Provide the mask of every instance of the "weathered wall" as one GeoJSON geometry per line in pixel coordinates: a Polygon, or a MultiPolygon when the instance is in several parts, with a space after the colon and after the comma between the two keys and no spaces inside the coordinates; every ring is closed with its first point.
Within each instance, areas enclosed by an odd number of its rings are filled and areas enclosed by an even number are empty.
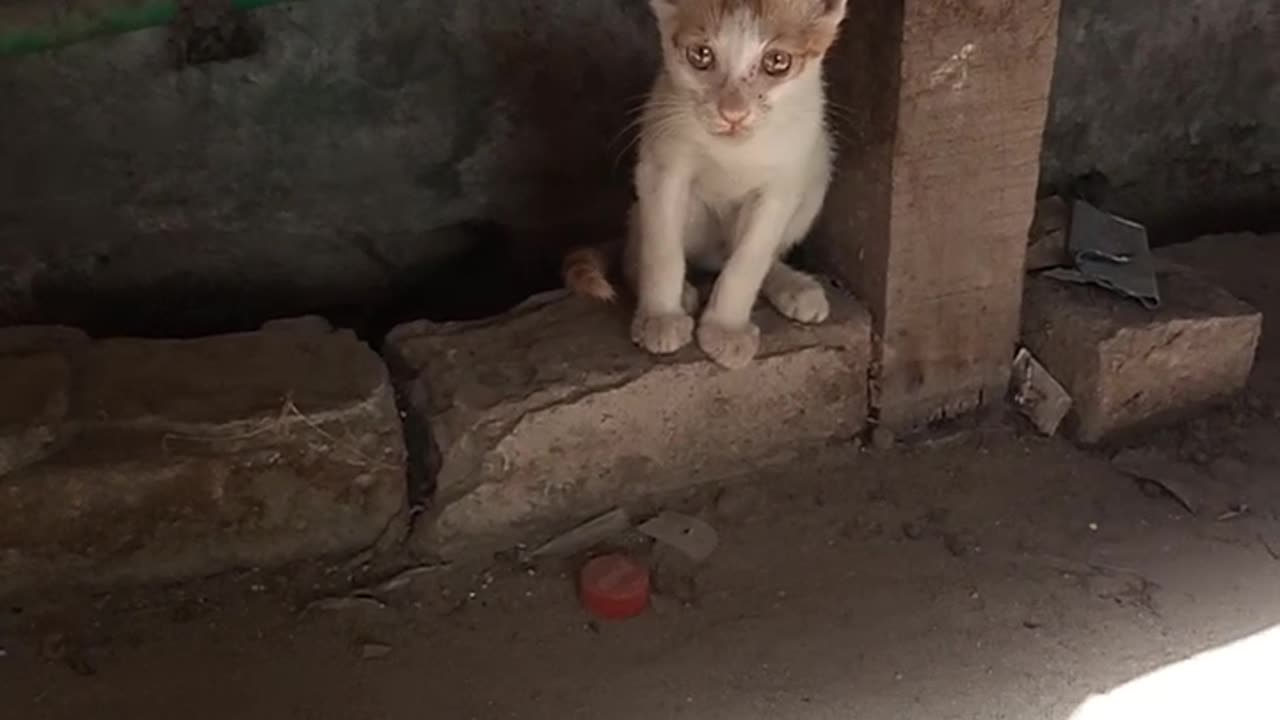
{"type": "Polygon", "coordinates": [[[163,324],[180,313],[199,324],[236,323],[263,305],[281,306],[279,313],[384,300],[389,287],[404,296],[429,292],[426,271],[463,244],[492,235],[457,226],[485,221],[553,245],[595,235],[622,216],[630,190],[621,134],[651,78],[656,42],[644,0],[330,0],[279,6],[254,14],[265,33],[264,52],[250,59],[174,71],[166,58],[166,31],[157,30],[78,45],[49,56],[0,60],[0,153],[7,171],[0,176],[0,310],[22,311],[30,286],[38,304],[59,314],[86,315],[95,326],[163,324]],[[142,300],[153,289],[186,302],[138,305],[148,322],[102,315],[99,299],[142,300]]]}
{"type": "Polygon", "coordinates": [[[1093,174],[1081,190],[1098,193],[1110,208],[1152,223],[1157,235],[1169,235],[1171,240],[1215,229],[1257,224],[1273,226],[1280,217],[1280,44],[1280,3],[1262,0],[1164,0],[1160,2],[1120,2],[1113,0],[1063,0],[1061,34],[1042,178],[1046,185],[1068,190],[1077,178],[1093,174]]]}
{"type": "MultiPolygon", "coordinates": [[[[263,53],[245,60],[175,71],[167,65],[164,30],[82,44],[52,55],[0,61],[0,319],[25,317],[38,306],[46,319],[79,322],[103,329],[172,331],[247,324],[268,307],[278,314],[357,307],[379,314],[390,304],[423,301],[415,311],[441,311],[442,296],[492,294],[492,284],[537,283],[534,258],[555,255],[551,248],[612,232],[629,195],[623,131],[655,65],[656,42],[644,0],[313,0],[256,12],[266,37],[263,53]],[[432,270],[476,242],[485,247],[466,264],[434,275],[432,270]],[[526,249],[509,268],[493,267],[494,258],[509,256],[506,243],[526,249]]],[[[1045,158],[1045,180],[1058,185],[1091,171],[1103,172],[1116,188],[1110,196],[1117,208],[1154,222],[1219,208],[1256,207],[1280,193],[1280,123],[1280,40],[1275,3],[1252,0],[1170,0],[1160,3],[1064,0],[1063,36],[1045,158]]]]}

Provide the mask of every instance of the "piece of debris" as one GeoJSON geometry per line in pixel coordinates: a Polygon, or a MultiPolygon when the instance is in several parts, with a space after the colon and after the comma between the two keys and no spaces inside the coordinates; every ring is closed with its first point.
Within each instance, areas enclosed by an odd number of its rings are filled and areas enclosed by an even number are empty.
{"type": "Polygon", "coordinates": [[[313,601],[304,608],[304,612],[313,610],[326,611],[342,611],[358,609],[369,609],[378,610],[387,608],[385,596],[409,585],[419,577],[445,569],[450,566],[446,563],[439,563],[409,567],[374,585],[356,589],[346,594],[321,598],[313,601]]]}
{"type": "Polygon", "coordinates": [[[385,595],[410,585],[414,580],[425,575],[434,573],[448,567],[448,564],[431,564],[410,567],[397,573],[389,578],[366,590],[360,592],[359,597],[372,597],[385,595]]]}
{"type": "Polygon", "coordinates": [[[1015,356],[1012,370],[1011,385],[1012,401],[1022,414],[1028,418],[1039,432],[1047,436],[1053,436],[1072,407],[1073,401],[1069,393],[1026,348],[1021,348],[1015,356]]]}
{"type": "Polygon", "coordinates": [[[977,543],[973,538],[965,534],[947,531],[943,533],[942,537],[944,547],[953,557],[960,558],[967,556],[970,552],[979,550],[977,543]]]}
{"type": "Polygon", "coordinates": [[[864,515],[857,515],[842,524],[839,534],[842,539],[867,541],[882,538],[885,533],[885,528],[882,522],[864,515]]]}
{"type": "Polygon", "coordinates": [[[1072,206],[1067,246],[1074,267],[1048,270],[1043,275],[1066,282],[1097,285],[1127,297],[1135,299],[1148,309],[1157,309],[1161,303],[1153,256],[1150,249],[1146,228],[1138,223],[1107,213],[1082,200],[1076,200],[1072,206]]]}
{"type": "Polygon", "coordinates": [[[1273,560],[1280,561],[1280,538],[1270,537],[1276,533],[1270,532],[1259,531],[1256,536],[1266,552],[1273,560]]]}
{"type": "Polygon", "coordinates": [[[87,658],[83,648],[77,643],[70,640],[64,635],[60,633],[53,633],[43,638],[41,646],[41,655],[46,661],[63,664],[80,676],[91,676],[96,674],[96,670],[87,658]]]}
{"type": "Polygon", "coordinates": [[[529,553],[531,559],[572,556],[587,550],[628,530],[631,526],[630,517],[624,509],[618,508],[578,526],[556,537],[529,553]]]}
{"type": "Polygon", "coordinates": [[[660,514],[637,528],[640,532],[660,542],[676,548],[696,563],[704,562],[715,550],[718,544],[718,534],[712,526],[703,520],[679,513],[667,511],[660,514]]]}
{"type": "Polygon", "coordinates": [[[1238,518],[1249,513],[1250,509],[1247,504],[1240,503],[1230,506],[1216,517],[1216,521],[1221,522],[1227,522],[1238,518]]]}
{"type": "Polygon", "coordinates": [[[1070,218],[1070,207],[1064,199],[1058,196],[1041,199],[1037,204],[1033,221],[1029,232],[1026,262],[1026,271],[1031,272],[1067,265],[1070,263],[1067,251],[1067,234],[1070,218]]]}
{"type": "Polygon", "coordinates": [[[360,650],[360,655],[363,660],[373,660],[385,658],[392,653],[392,646],[386,644],[373,642],[366,642],[361,645],[360,650]]]}
{"type": "Polygon", "coordinates": [[[895,446],[897,441],[896,434],[889,428],[880,424],[871,432],[871,441],[874,448],[881,451],[885,451],[892,450],[895,446]]]}
{"type": "Polygon", "coordinates": [[[56,662],[63,660],[67,653],[67,644],[66,637],[60,633],[52,633],[45,636],[41,642],[41,656],[45,661],[56,662]]]}
{"type": "Polygon", "coordinates": [[[354,594],[335,597],[321,598],[310,603],[303,609],[307,611],[311,610],[324,611],[343,611],[357,609],[374,609],[378,610],[386,608],[386,603],[370,594],[354,594]]]}
{"type": "Polygon", "coordinates": [[[946,526],[951,513],[948,509],[940,507],[933,507],[915,519],[903,522],[901,528],[903,536],[910,540],[918,540],[928,537],[940,537],[946,541],[946,536],[950,534],[946,526]]]}
{"type": "Polygon", "coordinates": [[[586,609],[595,617],[604,620],[626,620],[642,614],[649,606],[651,589],[650,576],[648,569],[624,555],[612,554],[594,558],[583,567],[579,577],[579,586],[581,601],[586,609]]]}
{"type": "Polygon", "coordinates": [[[1145,449],[1123,451],[1112,459],[1113,467],[1145,484],[1154,484],[1167,495],[1175,500],[1193,515],[1197,515],[1200,504],[1197,499],[1196,488],[1203,484],[1203,477],[1198,468],[1187,463],[1171,460],[1157,451],[1145,449]]]}

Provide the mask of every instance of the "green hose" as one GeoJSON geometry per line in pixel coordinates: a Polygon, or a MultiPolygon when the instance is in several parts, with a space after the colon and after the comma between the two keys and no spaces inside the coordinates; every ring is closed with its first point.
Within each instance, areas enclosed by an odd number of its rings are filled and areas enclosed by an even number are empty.
{"type": "MultiPolygon", "coordinates": [[[[96,37],[119,34],[168,24],[176,17],[180,4],[178,0],[119,0],[120,6],[110,7],[103,0],[73,2],[70,9],[60,8],[41,12],[31,9],[46,5],[46,0],[25,0],[25,2],[6,2],[0,10],[0,56],[13,56],[45,51],[96,37]]],[[[285,0],[231,0],[235,9],[248,10],[289,1],[285,0]]]]}

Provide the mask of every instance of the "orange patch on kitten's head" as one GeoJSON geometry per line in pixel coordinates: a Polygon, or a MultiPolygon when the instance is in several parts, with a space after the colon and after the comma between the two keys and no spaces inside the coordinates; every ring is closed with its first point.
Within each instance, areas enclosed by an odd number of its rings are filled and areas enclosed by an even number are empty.
{"type": "Polygon", "coordinates": [[[680,44],[688,39],[708,34],[732,15],[745,11],[758,18],[762,28],[777,44],[809,59],[817,58],[824,54],[834,42],[845,13],[846,0],[651,0],[651,4],[668,40],[680,44]]]}
{"type": "Polygon", "coordinates": [[[812,81],[824,55],[834,41],[845,12],[845,0],[650,0],[662,34],[664,62],[668,81],[674,92],[712,136],[740,141],[751,136],[777,106],[785,106],[797,97],[821,102],[821,85],[812,81]]]}

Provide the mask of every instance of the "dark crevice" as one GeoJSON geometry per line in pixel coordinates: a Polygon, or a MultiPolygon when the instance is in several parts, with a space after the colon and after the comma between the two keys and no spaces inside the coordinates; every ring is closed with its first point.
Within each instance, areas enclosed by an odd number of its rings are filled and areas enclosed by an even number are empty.
{"type": "Polygon", "coordinates": [[[1154,206],[1149,196],[1150,189],[1135,185],[1116,185],[1103,172],[1092,170],[1060,185],[1044,183],[1037,194],[1042,197],[1054,195],[1082,199],[1104,210],[1144,224],[1147,228],[1152,247],[1162,247],[1188,242],[1207,235],[1235,233],[1271,233],[1280,231],[1280,207],[1270,195],[1228,203],[1203,202],[1180,210],[1171,203],[1166,203],[1167,209],[1157,214],[1144,213],[1141,208],[1154,206]]]}
{"type": "Polygon", "coordinates": [[[1244,232],[1263,234],[1280,231],[1280,205],[1272,199],[1226,208],[1185,210],[1151,222],[1148,226],[1153,246],[1160,247],[1188,242],[1207,235],[1244,232]]]}
{"type": "Polygon", "coordinates": [[[361,336],[377,344],[395,325],[422,319],[440,322],[477,320],[501,314],[533,295],[560,286],[558,251],[539,253],[533,241],[495,223],[469,223],[463,227],[471,241],[467,249],[447,262],[432,268],[423,268],[387,291],[378,303],[356,307],[337,308],[329,313],[346,322],[337,323],[355,328],[361,336]]]}
{"type": "MultiPolygon", "coordinates": [[[[20,265],[6,266],[0,256],[0,325],[55,324],[77,327],[96,337],[188,338],[256,330],[267,320],[308,315],[324,316],[336,327],[351,329],[375,346],[394,325],[421,319],[439,322],[474,320],[499,314],[534,294],[560,286],[561,246],[541,247],[542,240],[492,223],[465,223],[449,230],[457,251],[429,254],[409,264],[381,246],[404,247],[403,239],[380,243],[378,237],[350,236],[343,242],[366,259],[362,267],[353,267],[342,287],[334,269],[328,269],[328,285],[297,284],[288,267],[279,267],[279,282],[272,284],[273,275],[254,267],[239,275],[234,265],[214,267],[203,273],[164,268],[173,258],[159,258],[154,269],[138,258],[116,258],[104,251],[87,259],[55,256],[28,269],[20,265]]],[[[422,243],[446,243],[436,236],[423,236],[422,243]]],[[[586,232],[567,231],[564,237],[592,237],[586,232]]],[[[306,268],[309,259],[300,255],[299,266],[306,268]]],[[[316,245],[323,248],[327,240],[316,238],[316,245]]]]}
{"type": "Polygon", "coordinates": [[[426,391],[417,380],[414,372],[402,358],[390,348],[384,348],[381,355],[389,371],[403,435],[406,452],[406,496],[411,522],[428,510],[435,491],[435,479],[440,466],[439,450],[430,433],[428,421],[424,414],[428,398],[420,396],[426,391]]]}

